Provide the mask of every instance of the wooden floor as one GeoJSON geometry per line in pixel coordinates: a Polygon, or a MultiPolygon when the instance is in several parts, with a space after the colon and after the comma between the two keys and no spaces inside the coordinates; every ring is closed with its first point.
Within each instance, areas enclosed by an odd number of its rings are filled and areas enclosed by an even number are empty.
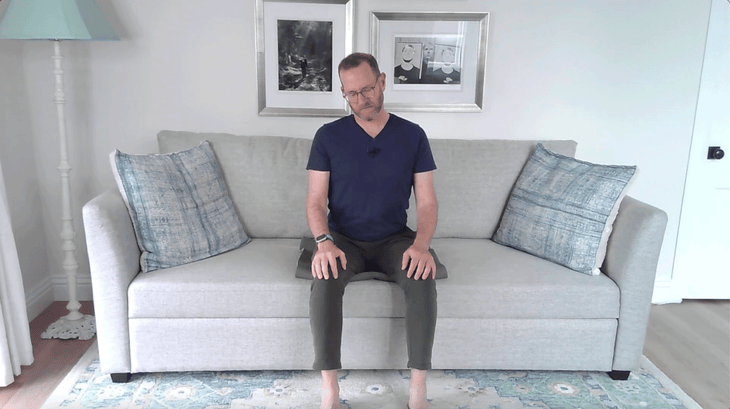
{"type": "Polygon", "coordinates": [[[652,305],[649,325],[643,353],[651,361],[686,393],[705,409],[728,409],[730,405],[730,301],[685,300],[680,304],[652,305]]]}
{"type": "MultiPolygon", "coordinates": [[[[61,317],[67,315],[66,302],[55,302],[30,323],[30,328],[34,357],[34,364],[21,367],[21,373],[11,385],[0,389],[0,408],[6,409],[39,409],[48,397],[94,341],[95,337],[88,341],[55,339],[45,340],[40,337],[47,327],[61,317]]],[[[82,302],[81,313],[94,315],[92,302],[82,302]]]]}
{"type": "MultiPolygon", "coordinates": [[[[729,371],[730,339],[730,301],[698,301],[686,300],[680,304],[653,305],[644,350],[644,354],[673,381],[705,409],[727,409],[730,405],[730,375],[729,371]]],[[[35,360],[33,365],[22,368],[22,372],[9,387],[0,388],[0,409],[38,409],[92,343],[94,339],[88,341],[70,340],[43,340],[39,336],[50,324],[67,313],[64,302],[55,302],[30,324],[35,360]]],[[[82,313],[93,314],[92,302],[82,302],[82,313]]]]}

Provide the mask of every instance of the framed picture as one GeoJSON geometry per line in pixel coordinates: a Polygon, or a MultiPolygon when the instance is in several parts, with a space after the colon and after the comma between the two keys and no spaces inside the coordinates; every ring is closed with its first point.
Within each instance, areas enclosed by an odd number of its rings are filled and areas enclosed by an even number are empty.
{"type": "Polygon", "coordinates": [[[349,107],[340,92],[336,69],[340,61],[353,51],[353,0],[256,0],[256,54],[259,114],[266,116],[343,116],[349,114],[349,107]]]}
{"type": "Polygon", "coordinates": [[[489,12],[460,12],[446,13],[424,12],[373,12],[371,20],[371,53],[376,57],[382,71],[386,73],[386,109],[402,111],[441,112],[478,112],[482,110],[487,47],[489,12]]]}

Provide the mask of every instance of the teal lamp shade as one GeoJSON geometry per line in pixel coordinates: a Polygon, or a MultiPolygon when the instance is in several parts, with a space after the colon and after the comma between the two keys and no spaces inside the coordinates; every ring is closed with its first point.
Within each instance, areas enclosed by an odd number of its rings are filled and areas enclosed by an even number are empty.
{"type": "Polygon", "coordinates": [[[101,12],[94,0],[5,0],[8,4],[0,19],[0,39],[51,40],[96,40],[119,41],[118,37],[106,18],[101,12]]]}

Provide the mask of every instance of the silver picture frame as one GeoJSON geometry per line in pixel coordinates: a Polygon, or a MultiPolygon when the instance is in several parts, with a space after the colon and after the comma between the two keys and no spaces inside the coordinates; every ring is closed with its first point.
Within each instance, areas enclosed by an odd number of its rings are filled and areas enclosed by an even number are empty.
{"type": "Polygon", "coordinates": [[[336,69],[338,62],[353,51],[354,15],[353,0],[256,0],[256,44],[256,56],[259,116],[281,116],[338,117],[349,115],[349,106],[340,93],[336,69]]]}
{"type": "Polygon", "coordinates": [[[386,109],[394,111],[419,112],[481,112],[483,105],[490,12],[371,12],[370,50],[379,62],[381,71],[386,72],[386,109]]]}

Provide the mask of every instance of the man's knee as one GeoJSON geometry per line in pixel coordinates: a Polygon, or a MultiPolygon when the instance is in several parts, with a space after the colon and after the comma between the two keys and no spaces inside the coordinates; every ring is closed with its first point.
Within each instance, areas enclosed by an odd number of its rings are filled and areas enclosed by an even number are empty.
{"type": "Polygon", "coordinates": [[[353,272],[348,269],[342,269],[342,266],[338,262],[337,278],[333,273],[331,267],[329,270],[329,276],[327,279],[314,277],[311,288],[312,292],[319,291],[324,292],[337,291],[341,294],[344,294],[345,287],[348,283],[353,275],[353,272]]]}
{"type": "Polygon", "coordinates": [[[331,273],[328,279],[314,277],[312,282],[311,289],[313,292],[318,291],[324,291],[326,292],[336,290],[343,290],[345,285],[344,278],[340,273],[336,279],[331,273]]]}
{"type": "Polygon", "coordinates": [[[421,300],[422,302],[435,303],[437,294],[435,280],[430,278],[417,280],[412,277],[406,279],[403,284],[403,287],[407,300],[421,300]]]}

